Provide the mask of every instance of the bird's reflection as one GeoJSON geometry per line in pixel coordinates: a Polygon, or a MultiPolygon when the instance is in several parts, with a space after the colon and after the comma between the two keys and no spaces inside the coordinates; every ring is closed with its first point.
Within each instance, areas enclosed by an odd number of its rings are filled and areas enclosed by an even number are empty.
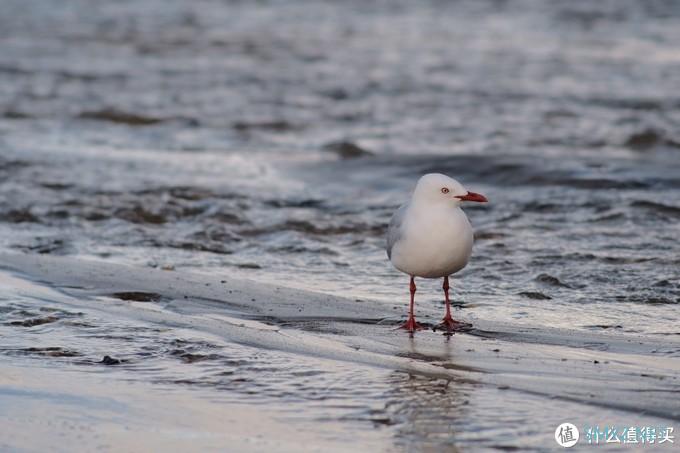
{"type": "MultiPolygon", "coordinates": [[[[466,415],[466,410],[472,389],[470,383],[459,380],[402,372],[395,372],[390,375],[389,380],[392,390],[388,392],[385,409],[394,423],[395,432],[394,443],[400,448],[416,448],[420,451],[456,451],[456,426],[460,426],[466,415]]],[[[410,341],[406,351],[400,355],[422,361],[434,363],[452,361],[452,344],[448,341],[450,337],[442,337],[442,349],[437,348],[436,354],[424,347],[419,349],[417,341],[410,341]]]]}

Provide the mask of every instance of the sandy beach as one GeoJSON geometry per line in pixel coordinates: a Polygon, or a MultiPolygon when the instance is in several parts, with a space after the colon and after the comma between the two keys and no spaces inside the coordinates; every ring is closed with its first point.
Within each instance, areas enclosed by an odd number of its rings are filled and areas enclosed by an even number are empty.
{"type": "MultiPolygon", "coordinates": [[[[476,321],[474,331],[450,336],[427,330],[410,339],[383,315],[398,307],[372,301],[358,301],[234,279],[221,280],[189,273],[138,268],[100,262],[33,255],[1,255],[3,295],[12,292],[13,300],[41,302],[30,310],[12,311],[3,327],[3,374],[0,390],[3,449],[42,449],[57,435],[64,451],[74,448],[139,451],[151,448],[223,450],[226,444],[238,451],[261,451],[264,447],[297,452],[305,442],[312,446],[308,451],[348,451],[356,447],[387,451],[440,445],[540,449],[552,443],[553,429],[563,421],[572,419],[646,426],[671,426],[680,419],[680,407],[672,396],[679,390],[680,343],[650,336],[590,333],[517,324],[476,321]],[[28,420],[36,427],[29,433],[20,426],[28,420]],[[150,334],[125,338],[125,330],[150,334]],[[513,433],[506,444],[502,433],[513,433]]],[[[435,310],[425,310],[423,320],[437,319],[435,310]]]]}

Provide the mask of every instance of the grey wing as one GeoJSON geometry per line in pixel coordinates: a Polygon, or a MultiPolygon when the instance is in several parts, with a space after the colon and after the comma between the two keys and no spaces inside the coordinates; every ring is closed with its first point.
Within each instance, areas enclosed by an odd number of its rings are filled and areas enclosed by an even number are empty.
{"type": "Polygon", "coordinates": [[[386,248],[387,254],[389,259],[391,259],[392,249],[395,243],[399,241],[402,235],[402,227],[403,221],[408,204],[404,204],[394,213],[390,221],[387,232],[386,239],[386,248]]]}

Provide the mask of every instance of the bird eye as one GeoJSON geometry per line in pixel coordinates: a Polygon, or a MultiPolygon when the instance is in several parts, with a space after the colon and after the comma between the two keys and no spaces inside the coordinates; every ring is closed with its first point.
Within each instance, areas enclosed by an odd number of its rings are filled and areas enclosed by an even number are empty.
{"type": "Polygon", "coordinates": [[[444,195],[445,194],[449,193],[450,190],[447,188],[445,187],[441,189],[441,191],[444,195]]]}

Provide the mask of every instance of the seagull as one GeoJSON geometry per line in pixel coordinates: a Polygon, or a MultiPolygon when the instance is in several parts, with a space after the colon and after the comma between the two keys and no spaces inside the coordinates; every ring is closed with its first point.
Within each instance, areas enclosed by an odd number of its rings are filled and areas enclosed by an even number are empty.
{"type": "Polygon", "coordinates": [[[414,318],[415,277],[430,278],[442,278],[446,304],[446,313],[439,327],[446,328],[448,332],[468,325],[457,321],[451,317],[449,295],[449,276],[463,269],[467,264],[471,254],[473,242],[473,231],[468,219],[461,207],[462,202],[488,202],[487,198],[480,194],[466,190],[463,185],[454,179],[440,173],[429,173],[419,179],[409,202],[403,205],[394,213],[389,224],[386,239],[386,249],[388,257],[396,269],[410,276],[410,306],[408,320],[400,327],[412,333],[423,328],[414,318]]]}

